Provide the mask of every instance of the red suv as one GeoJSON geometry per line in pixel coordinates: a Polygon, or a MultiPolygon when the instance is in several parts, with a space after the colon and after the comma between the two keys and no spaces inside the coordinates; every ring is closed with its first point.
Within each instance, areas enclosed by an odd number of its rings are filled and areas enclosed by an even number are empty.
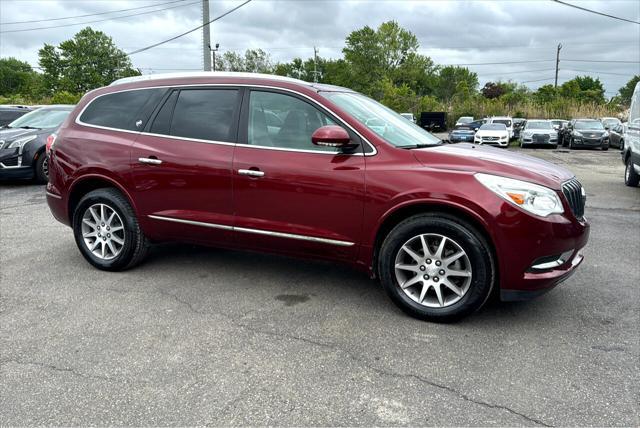
{"type": "Polygon", "coordinates": [[[47,201],[56,219],[72,227],[81,254],[96,268],[113,271],[128,269],[142,260],[151,242],[178,241],[279,253],[310,258],[346,262],[378,278],[393,301],[411,316],[436,321],[451,321],[475,311],[498,289],[503,300],[519,300],[538,295],[567,278],[583,260],[581,250],[588,240],[589,226],[584,217],[585,191],[571,172],[546,162],[494,148],[465,144],[444,145],[439,139],[380,104],[351,90],[275,76],[229,73],[197,73],[126,78],[87,94],[62,126],[50,151],[50,179],[47,189],[47,201]]]}

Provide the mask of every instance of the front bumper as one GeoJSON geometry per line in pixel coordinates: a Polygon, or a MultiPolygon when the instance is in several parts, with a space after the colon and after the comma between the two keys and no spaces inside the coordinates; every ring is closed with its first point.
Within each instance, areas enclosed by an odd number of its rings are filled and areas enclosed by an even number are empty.
{"type": "Polygon", "coordinates": [[[474,137],[472,133],[471,135],[451,135],[449,136],[449,140],[453,143],[465,142],[469,142],[469,143],[473,142],[474,137]]]}
{"type": "Polygon", "coordinates": [[[478,139],[474,139],[474,143],[476,144],[485,145],[490,145],[502,147],[507,147],[509,144],[509,139],[496,140],[492,141],[482,140],[478,139]]]}
{"type": "Polygon", "coordinates": [[[10,149],[0,149],[0,179],[32,179],[34,175],[33,167],[29,164],[24,164],[25,156],[20,152],[18,148],[14,148],[10,149]]]}
{"type": "Polygon", "coordinates": [[[573,140],[574,146],[579,147],[600,147],[609,145],[609,137],[604,138],[600,138],[574,137],[573,140]]]}

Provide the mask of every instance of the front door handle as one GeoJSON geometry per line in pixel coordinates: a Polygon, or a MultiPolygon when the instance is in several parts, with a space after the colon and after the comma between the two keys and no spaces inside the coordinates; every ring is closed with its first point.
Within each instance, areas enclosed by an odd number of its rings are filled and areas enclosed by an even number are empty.
{"type": "Polygon", "coordinates": [[[239,169],[238,172],[239,175],[242,175],[254,177],[262,177],[266,174],[263,171],[250,169],[239,169]]]}
{"type": "Polygon", "coordinates": [[[162,164],[162,160],[158,159],[154,157],[144,158],[142,157],[137,160],[141,163],[153,165],[158,165],[162,164]]]}

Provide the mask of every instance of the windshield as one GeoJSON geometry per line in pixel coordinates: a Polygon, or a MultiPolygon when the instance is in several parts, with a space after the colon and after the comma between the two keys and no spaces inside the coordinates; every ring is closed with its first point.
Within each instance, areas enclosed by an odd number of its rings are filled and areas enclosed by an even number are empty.
{"type": "Polygon", "coordinates": [[[323,92],[322,95],[333,102],[363,124],[369,129],[396,147],[430,146],[441,144],[441,140],[383,105],[361,94],[340,92],[323,92]]]}
{"type": "Polygon", "coordinates": [[[550,122],[546,121],[529,121],[526,126],[526,129],[539,129],[550,130],[552,129],[552,125],[550,122]]]}
{"type": "Polygon", "coordinates": [[[28,113],[15,120],[8,125],[9,128],[17,128],[26,127],[43,129],[46,128],[53,128],[59,126],[70,113],[71,109],[66,110],[58,109],[51,109],[41,108],[41,109],[28,113]]]}
{"type": "Polygon", "coordinates": [[[603,120],[604,125],[607,126],[611,127],[616,125],[620,123],[621,122],[617,119],[613,118],[614,119],[607,119],[603,120]]]}
{"type": "Polygon", "coordinates": [[[575,125],[575,129],[579,129],[598,130],[603,130],[604,128],[601,122],[597,121],[593,120],[595,121],[576,121],[575,125]]]}
{"type": "Polygon", "coordinates": [[[511,126],[511,120],[502,119],[498,119],[496,120],[492,120],[492,123],[500,124],[504,124],[507,127],[511,126]]]}
{"type": "Polygon", "coordinates": [[[479,130],[498,130],[502,131],[506,130],[506,125],[502,123],[493,123],[491,124],[485,124],[480,127],[479,130]]]}
{"type": "Polygon", "coordinates": [[[458,123],[463,124],[473,122],[473,117],[460,117],[457,122],[458,123]]]}

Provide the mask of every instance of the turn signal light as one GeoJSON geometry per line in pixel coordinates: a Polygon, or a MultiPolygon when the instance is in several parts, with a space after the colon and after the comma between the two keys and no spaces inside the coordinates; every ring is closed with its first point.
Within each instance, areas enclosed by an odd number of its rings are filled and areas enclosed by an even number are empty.
{"type": "Polygon", "coordinates": [[[521,205],[525,203],[525,195],[519,193],[515,193],[507,192],[507,194],[516,204],[521,205]]]}

